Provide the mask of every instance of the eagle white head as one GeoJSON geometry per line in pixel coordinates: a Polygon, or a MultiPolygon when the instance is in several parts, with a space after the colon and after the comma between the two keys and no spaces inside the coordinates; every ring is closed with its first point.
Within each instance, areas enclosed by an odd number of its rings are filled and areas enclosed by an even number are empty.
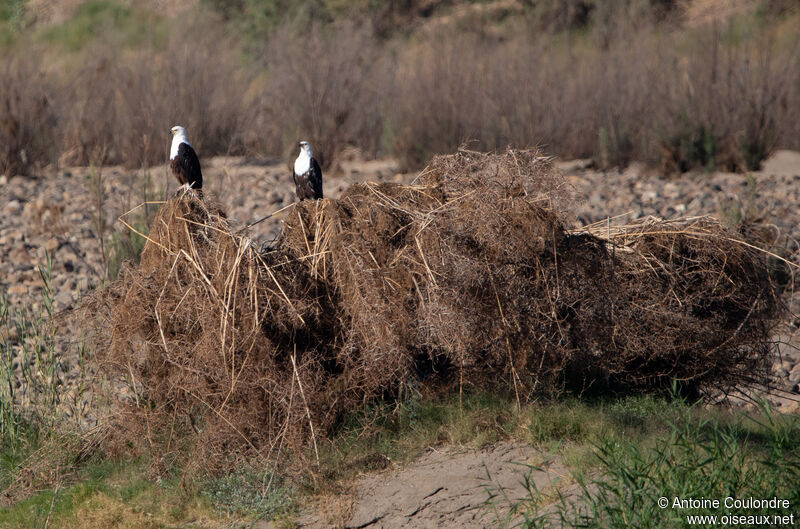
{"type": "Polygon", "coordinates": [[[181,143],[186,143],[187,145],[191,145],[188,140],[184,126],[174,126],[171,128],[172,140],[170,154],[170,160],[174,159],[178,153],[178,149],[181,143]]]}
{"type": "Polygon", "coordinates": [[[311,144],[307,141],[301,141],[300,140],[299,145],[301,152],[301,154],[304,153],[310,158],[313,157],[311,144]]]}

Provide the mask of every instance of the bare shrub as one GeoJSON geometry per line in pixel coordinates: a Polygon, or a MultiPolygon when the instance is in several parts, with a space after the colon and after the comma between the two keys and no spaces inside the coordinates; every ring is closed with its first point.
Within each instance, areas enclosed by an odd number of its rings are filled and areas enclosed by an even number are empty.
{"type": "Polygon", "coordinates": [[[12,55],[4,55],[0,62],[0,173],[7,174],[27,173],[33,165],[40,165],[50,162],[56,154],[55,137],[56,110],[52,103],[53,88],[46,72],[42,71],[40,57],[36,51],[30,50],[27,57],[16,57],[12,55]]]}
{"type": "Polygon", "coordinates": [[[268,151],[285,153],[295,148],[298,139],[306,138],[315,146],[315,155],[323,166],[329,166],[336,155],[347,146],[354,145],[370,155],[376,154],[381,146],[383,120],[381,115],[391,103],[385,96],[388,67],[378,48],[378,43],[373,36],[371,27],[347,22],[327,27],[313,25],[300,31],[293,27],[283,28],[275,33],[262,60],[266,65],[267,82],[261,95],[263,118],[260,128],[268,138],[266,147],[268,151]]]}
{"type": "MultiPolygon", "coordinates": [[[[485,53],[469,54],[466,50],[480,50],[476,43],[477,37],[467,35],[450,39],[433,40],[410,49],[400,58],[395,79],[394,104],[391,108],[390,122],[393,129],[393,149],[407,167],[418,167],[434,153],[451,152],[466,141],[474,139],[481,140],[483,134],[491,134],[491,124],[482,122],[483,106],[489,103],[486,98],[485,87],[488,77],[483,70],[488,64],[485,53]]],[[[479,147],[486,147],[485,142],[481,142],[479,147]]]]}
{"type": "Polygon", "coordinates": [[[162,163],[166,158],[170,140],[169,128],[177,123],[186,126],[193,143],[201,155],[244,153],[244,132],[252,115],[252,108],[244,97],[250,78],[240,67],[235,45],[208,21],[198,20],[196,37],[189,43],[182,34],[171,33],[164,51],[157,52],[149,48],[120,55],[99,45],[88,55],[92,58],[69,76],[61,102],[64,123],[63,146],[65,163],[85,164],[92,160],[93,153],[105,146],[107,163],[120,163],[130,166],[162,163]]]}
{"type": "Polygon", "coordinates": [[[769,38],[741,44],[731,43],[733,28],[722,32],[715,28],[713,32],[700,36],[694,46],[697,52],[685,58],[672,53],[663,69],[673,73],[672,87],[664,89],[670,80],[666,78],[656,90],[662,97],[653,130],[661,143],[661,166],[666,171],[682,171],[699,166],[737,171],[757,170],[764,159],[781,143],[789,142],[793,119],[789,115],[798,116],[795,89],[800,81],[800,69],[791,49],[780,52],[769,38]]]}
{"type": "MultiPolygon", "coordinates": [[[[408,39],[380,40],[384,32],[365,22],[289,23],[270,31],[255,57],[242,57],[243,41],[228,35],[220,21],[204,15],[196,17],[191,43],[181,33],[169,33],[164,43],[119,51],[99,37],[76,69],[65,63],[41,73],[32,65],[42,62],[34,48],[19,47],[6,63],[2,106],[3,162],[6,171],[32,163],[46,163],[57,158],[68,164],[85,164],[105,152],[105,161],[133,166],[163,163],[169,140],[166,130],[177,122],[187,127],[201,157],[222,154],[266,154],[290,157],[301,137],[314,142],[317,157],[328,167],[345,147],[354,146],[369,156],[393,153],[408,168],[419,168],[436,153],[451,152],[469,140],[482,150],[538,145],[563,157],[593,158],[599,167],[621,166],[637,158],[671,173],[695,168],[753,170],[776,148],[800,148],[800,70],[796,40],[767,25],[679,28],[669,21],[681,19],[682,4],[671,1],[630,0],[622,3],[546,2],[520,12],[500,30],[466,18],[465,28],[453,22],[421,30],[408,39]],[[593,33],[584,37],[525,31],[525,12],[572,27],[588,17],[593,33]]],[[[411,3],[371,11],[378,23],[427,9],[424,4],[411,3]]]]}
{"type": "Polygon", "coordinates": [[[498,156],[466,151],[434,159],[415,185],[358,184],[337,199],[301,202],[290,212],[276,248],[259,254],[243,236],[232,234],[218,205],[176,198],[165,205],[154,220],[139,268],[126,268],[123,279],[97,294],[84,310],[99,321],[96,347],[105,366],[129,381],[136,397],[122,412],[116,438],[159,453],[180,454],[213,468],[245,451],[275,460],[282,449],[302,447],[334,428],[346,411],[372,397],[395,395],[409,383],[448,387],[458,383],[512,393],[521,401],[541,392],[558,391],[565,383],[582,390],[592,384],[634,391],[665,392],[676,378],[689,390],[723,389],[765,381],[773,351],[768,341],[781,314],[762,254],[742,242],[737,235],[710,218],[647,222],[616,228],[566,230],[563,216],[571,193],[546,157],[535,151],[509,151],[498,156]]]}
{"type": "Polygon", "coordinates": [[[589,157],[598,154],[610,164],[627,164],[634,152],[633,137],[637,130],[641,107],[648,105],[639,80],[631,69],[632,62],[619,54],[599,53],[577,56],[570,50],[523,38],[501,41],[473,36],[453,36],[453,38],[427,42],[403,56],[397,71],[395,104],[391,122],[395,128],[394,150],[409,167],[416,167],[434,153],[451,151],[466,141],[474,140],[477,148],[488,149],[542,145],[549,151],[566,156],[589,157]]]}
{"type": "Polygon", "coordinates": [[[545,38],[528,39],[517,36],[501,40],[473,35],[457,35],[425,41],[401,54],[395,78],[394,102],[389,115],[394,134],[394,151],[408,167],[417,167],[434,153],[447,152],[472,139],[482,149],[537,145],[565,157],[592,157],[600,167],[624,166],[634,158],[660,165],[666,172],[685,171],[699,166],[732,170],[752,170],[779,145],[791,146],[797,143],[791,132],[797,128],[800,70],[792,48],[778,47],[768,36],[738,44],[729,32],[698,32],[687,51],[681,48],[687,33],[649,34],[630,30],[603,49],[551,45],[545,38]]]}

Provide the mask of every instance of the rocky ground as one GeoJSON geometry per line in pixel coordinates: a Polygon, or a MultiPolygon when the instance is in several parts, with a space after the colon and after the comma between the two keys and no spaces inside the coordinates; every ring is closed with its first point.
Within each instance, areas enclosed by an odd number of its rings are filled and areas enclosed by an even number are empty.
{"type": "MultiPolygon", "coordinates": [[[[139,205],[146,200],[156,202],[173,193],[177,186],[163,167],[132,171],[119,167],[71,168],[37,178],[0,176],[0,292],[5,292],[11,313],[25,310],[34,315],[44,310],[41,272],[50,256],[53,307],[56,313],[79,305],[81,296],[109,279],[108,271],[119,252],[120,234],[126,231],[119,217],[134,225],[145,220],[159,204],[139,205]]],[[[635,164],[620,172],[597,172],[585,161],[559,162],[559,168],[576,190],[575,224],[589,224],[611,217],[616,224],[651,215],[665,218],[710,214],[734,224],[743,220],[772,225],[761,231],[762,237],[770,238],[792,262],[800,263],[800,152],[777,151],[760,170],[749,175],[698,172],[668,178],[635,164]]],[[[511,461],[527,461],[526,448],[515,445],[499,445],[485,452],[431,453],[408,469],[394,469],[363,480],[357,487],[355,503],[346,511],[347,527],[424,527],[443,524],[478,528],[487,524],[472,508],[487,499],[483,479],[488,468],[503,488],[518,486],[509,481],[511,461]]],[[[287,161],[234,158],[204,159],[205,194],[221,202],[234,226],[245,226],[294,202],[294,189],[287,161]]],[[[797,296],[786,298],[792,312],[776,337],[782,352],[774,367],[777,389],[768,397],[776,408],[787,413],[798,413],[800,396],[800,319],[800,302],[797,296]]],[[[408,182],[414,175],[399,174],[393,160],[369,161],[354,159],[342,162],[336,172],[325,177],[325,196],[336,197],[350,184],[364,180],[408,182]]],[[[60,364],[66,382],[81,380],[83,364],[68,356],[77,350],[69,340],[58,351],[68,353],[60,364]]],[[[282,212],[249,229],[254,240],[267,244],[279,232],[282,212]]],[[[14,329],[6,329],[2,337],[19,349],[22,338],[14,329]]],[[[324,526],[326,522],[319,516],[311,516],[304,522],[311,526],[324,526]]],[[[22,362],[17,357],[13,369],[22,370],[22,362]]]]}

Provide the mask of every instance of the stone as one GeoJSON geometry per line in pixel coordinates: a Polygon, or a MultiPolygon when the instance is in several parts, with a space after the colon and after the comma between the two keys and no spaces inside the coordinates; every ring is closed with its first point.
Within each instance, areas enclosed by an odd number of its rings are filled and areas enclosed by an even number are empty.
{"type": "Polygon", "coordinates": [[[73,302],[73,298],[72,293],[66,290],[63,290],[55,295],[54,301],[62,306],[62,307],[67,308],[71,307],[73,302]]]}
{"type": "Polygon", "coordinates": [[[28,287],[24,285],[17,284],[9,287],[7,291],[10,294],[15,295],[19,295],[26,294],[28,290],[28,287]]]}
{"type": "Polygon", "coordinates": [[[16,216],[22,212],[22,206],[18,200],[10,200],[3,208],[3,213],[16,216]]]}
{"type": "Polygon", "coordinates": [[[59,248],[60,244],[58,240],[55,238],[50,238],[43,244],[43,248],[48,252],[52,252],[59,248]]]}
{"type": "Polygon", "coordinates": [[[30,254],[24,245],[16,247],[9,252],[9,259],[12,263],[17,264],[30,264],[34,262],[34,258],[30,254]]]}

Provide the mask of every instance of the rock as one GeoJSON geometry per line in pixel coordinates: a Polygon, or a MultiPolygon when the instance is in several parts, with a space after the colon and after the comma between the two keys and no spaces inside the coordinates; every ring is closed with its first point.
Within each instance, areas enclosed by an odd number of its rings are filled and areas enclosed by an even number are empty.
{"type": "Polygon", "coordinates": [[[9,287],[7,292],[10,294],[15,295],[19,295],[26,294],[28,290],[27,286],[18,284],[16,284],[9,287]]]}
{"type": "Polygon", "coordinates": [[[48,252],[52,252],[59,248],[60,244],[58,240],[55,238],[50,238],[43,244],[43,248],[48,252]]]}
{"type": "Polygon", "coordinates": [[[671,199],[676,199],[679,195],[679,189],[677,185],[673,182],[668,182],[662,187],[662,192],[666,198],[671,199]]]}
{"type": "Polygon", "coordinates": [[[73,298],[72,293],[66,290],[63,290],[55,295],[54,301],[62,306],[62,308],[67,308],[71,307],[73,302],[73,298]]]}
{"type": "Polygon", "coordinates": [[[10,200],[3,208],[3,213],[16,216],[22,212],[22,206],[18,200],[10,200]]]}
{"type": "Polygon", "coordinates": [[[9,260],[13,263],[17,265],[22,264],[31,264],[34,262],[34,258],[30,254],[24,244],[16,247],[9,252],[9,260]]]}
{"type": "Polygon", "coordinates": [[[658,197],[658,192],[657,192],[653,190],[649,190],[642,193],[642,198],[644,201],[651,202],[655,201],[658,197]]]}

